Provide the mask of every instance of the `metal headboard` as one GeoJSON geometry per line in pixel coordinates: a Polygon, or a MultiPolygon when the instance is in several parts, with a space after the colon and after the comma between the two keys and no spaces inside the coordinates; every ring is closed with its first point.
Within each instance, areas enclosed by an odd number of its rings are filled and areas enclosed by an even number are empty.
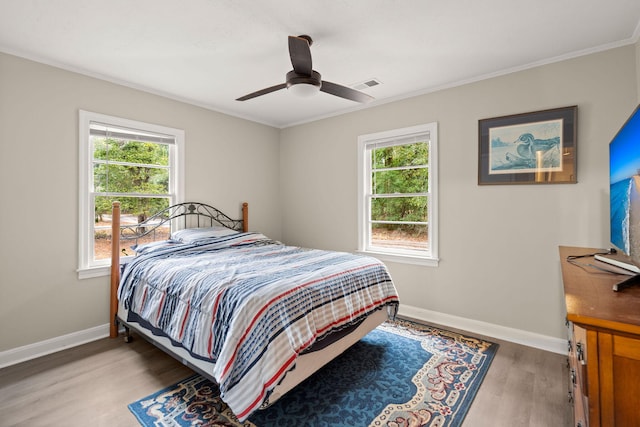
{"type": "MultiPolygon", "coordinates": [[[[209,205],[197,202],[184,202],[169,207],[151,216],[144,221],[140,223],[128,225],[120,225],[120,240],[136,240],[148,235],[155,233],[159,229],[169,227],[169,233],[178,230],[188,228],[198,228],[216,226],[223,226],[234,230],[241,231],[246,230],[245,223],[245,219],[234,220],[216,208],[209,205]]],[[[242,210],[246,209],[245,203],[242,210]]]]}

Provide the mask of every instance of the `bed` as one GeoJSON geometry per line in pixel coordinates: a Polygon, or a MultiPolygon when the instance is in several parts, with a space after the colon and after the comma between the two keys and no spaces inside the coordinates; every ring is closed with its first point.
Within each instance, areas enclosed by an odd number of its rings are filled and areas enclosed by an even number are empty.
{"type": "Polygon", "coordinates": [[[120,202],[114,202],[112,213],[111,324],[110,337],[117,337],[120,326],[125,329],[125,341],[130,339],[129,331],[133,330],[186,365],[219,385],[221,397],[240,421],[244,421],[256,410],[267,407],[386,320],[395,317],[399,302],[396,289],[384,265],[374,258],[342,252],[326,251],[288,246],[248,229],[248,204],[242,204],[242,219],[235,220],[213,207],[202,203],[188,202],[172,206],[141,223],[123,224],[120,217],[120,202]],[[153,234],[164,229],[168,238],[141,245],[140,240],[153,234]],[[121,258],[122,242],[131,244],[136,256],[121,258]]]}

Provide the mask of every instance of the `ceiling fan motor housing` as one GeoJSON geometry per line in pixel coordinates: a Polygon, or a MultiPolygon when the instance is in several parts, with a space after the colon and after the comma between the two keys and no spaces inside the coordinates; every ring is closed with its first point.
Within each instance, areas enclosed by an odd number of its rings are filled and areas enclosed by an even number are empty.
{"type": "Polygon", "coordinates": [[[313,70],[312,69],[311,75],[300,74],[293,71],[288,72],[286,76],[286,87],[289,88],[295,85],[300,84],[307,84],[311,85],[316,86],[320,88],[322,84],[321,78],[321,74],[313,70]]]}

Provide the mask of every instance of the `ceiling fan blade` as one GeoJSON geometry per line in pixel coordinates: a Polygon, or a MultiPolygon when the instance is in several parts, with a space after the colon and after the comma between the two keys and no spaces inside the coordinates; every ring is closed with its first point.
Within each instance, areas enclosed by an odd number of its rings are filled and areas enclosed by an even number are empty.
{"type": "Polygon", "coordinates": [[[286,88],[286,84],[283,83],[278,85],[272,86],[246,95],[236,99],[238,101],[243,101],[251,99],[257,97],[286,88]]]}
{"type": "Polygon", "coordinates": [[[295,72],[299,74],[307,75],[307,76],[312,74],[312,59],[310,49],[309,39],[301,37],[289,36],[289,51],[292,65],[295,72]]]}
{"type": "Polygon", "coordinates": [[[323,80],[320,90],[323,92],[354,101],[362,103],[367,103],[373,101],[375,98],[367,94],[350,88],[345,86],[323,80]]]}

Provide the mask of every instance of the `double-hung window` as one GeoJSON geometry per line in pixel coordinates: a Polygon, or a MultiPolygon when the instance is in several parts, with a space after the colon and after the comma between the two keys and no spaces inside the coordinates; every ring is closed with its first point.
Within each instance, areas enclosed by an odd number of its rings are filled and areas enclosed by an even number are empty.
{"type": "Polygon", "coordinates": [[[358,140],[359,160],[359,250],[377,255],[393,261],[416,263],[437,266],[437,122],[429,124],[360,136],[358,140]]]}
{"type": "MultiPolygon", "coordinates": [[[[182,148],[184,144],[184,134],[182,130],[84,111],[80,111],[80,151],[79,237],[79,274],[81,278],[107,274],[111,259],[111,204],[116,200],[121,203],[121,223],[131,225],[142,221],[159,211],[182,200],[183,186],[182,148]]],[[[126,241],[121,249],[127,254],[131,252],[126,241]]],[[[149,236],[150,239],[160,240],[168,236],[149,236]]]]}

